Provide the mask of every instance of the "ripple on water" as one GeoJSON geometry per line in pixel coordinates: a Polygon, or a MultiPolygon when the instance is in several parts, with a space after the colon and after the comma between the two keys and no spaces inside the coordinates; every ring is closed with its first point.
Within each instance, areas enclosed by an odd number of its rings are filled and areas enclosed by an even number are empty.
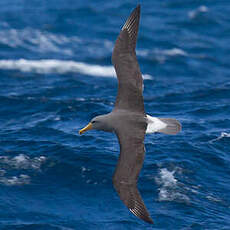
{"type": "Polygon", "coordinates": [[[19,154],[14,157],[4,156],[0,156],[0,164],[1,168],[0,175],[0,183],[8,186],[21,185],[28,184],[32,181],[30,175],[19,173],[22,172],[29,173],[30,170],[39,171],[40,171],[42,164],[44,164],[46,160],[46,156],[34,157],[30,157],[24,154],[19,154]],[[14,176],[10,175],[14,174],[14,176]]]}

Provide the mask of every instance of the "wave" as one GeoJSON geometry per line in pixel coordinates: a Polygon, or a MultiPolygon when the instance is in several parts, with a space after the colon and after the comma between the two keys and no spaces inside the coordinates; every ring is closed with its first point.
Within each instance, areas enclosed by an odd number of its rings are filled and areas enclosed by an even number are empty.
{"type": "Polygon", "coordinates": [[[177,48],[173,48],[171,49],[162,49],[146,50],[148,49],[137,50],[137,55],[147,59],[152,60],[153,59],[162,64],[164,64],[166,61],[175,57],[186,57],[190,55],[185,51],[183,49],[177,48]]]}
{"type": "Polygon", "coordinates": [[[140,50],[137,50],[137,55],[144,57],[148,57],[146,56],[154,54],[154,55],[167,56],[187,56],[188,54],[184,50],[177,48],[174,48],[170,49],[166,49],[164,50],[156,49],[152,51],[144,49],[140,50]]]}
{"type": "Polygon", "coordinates": [[[31,158],[30,157],[23,154],[20,154],[16,156],[12,158],[11,158],[7,156],[0,156],[0,164],[6,165],[12,167],[10,168],[23,169],[40,169],[42,162],[43,164],[46,160],[46,157],[43,156],[31,158]]]}
{"type": "Polygon", "coordinates": [[[4,177],[0,177],[0,183],[8,186],[22,185],[29,184],[30,182],[30,176],[23,174],[18,175],[20,176],[4,177]]]}
{"type": "Polygon", "coordinates": [[[230,138],[230,133],[222,132],[221,131],[221,135],[218,137],[210,141],[211,143],[214,142],[218,141],[224,138],[230,138]]]}
{"type": "Polygon", "coordinates": [[[171,48],[173,49],[169,49],[160,51],[158,49],[158,53],[160,53],[167,56],[185,56],[189,55],[183,50],[178,48],[171,48]]]}
{"type": "MultiPolygon", "coordinates": [[[[52,73],[63,74],[71,72],[75,73],[79,73],[91,76],[104,77],[116,77],[116,74],[113,66],[105,66],[89,64],[86,63],[66,60],[47,59],[35,60],[18,59],[20,60],[0,60],[0,69],[7,70],[18,70],[24,72],[30,72],[34,73],[43,74],[52,73]]],[[[143,77],[145,79],[153,79],[151,78],[153,77],[148,74],[144,74],[143,77]]]]}
{"type": "Polygon", "coordinates": [[[159,174],[155,179],[156,183],[160,186],[159,191],[159,201],[171,201],[186,202],[186,203],[190,201],[189,197],[182,192],[181,190],[181,186],[177,179],[175,178],[175,174],[178,169],[178,168],[172,171],[169,171],[169,170],[165,168],[161,168],[159,172],[159,174]]]}
{"type": "Polygon", "coordinates": [[[3,184],[9,186],[20,185],[29,184],[31,180],[30,176],[25,174],[22,174],[18,175],[18,172],[20,172],[20,170],[35,170],[39,171],[41,167],[42,164],[46,161],[46,157],[42,156],[33,158],[25,155],[24,154],[20,154],[14,157],[4,156],[0,156],[0,164],[1,168],[0,173],[0,184],[3,184]],[[15,176],[10,176],[7,174],[12,174],[12,172],[16,174],[15,176]]]}
{"type": "Polygon", "coordinates": [[[191,19],[193,19],[200,15],[200,14],[208,12],[208,8],[206,6],[202,5],[203,6],[199,6],[198,8],[194,10],[189,12],[188,14],[191,19]]]}
{"type": "Polygon", "coordinates": [[[13,28],[8,28],[0,31],[0,44],[6,45],[12,48],[16,48],[21,47],[33,51],[41,53],[53,52],[58,53],[56,52],[61,53],[67,55],[73,55],[71,48],[66,47],[70,44],[77,44],[81,43],[81,40],[77,37],[73,36],[71,37],[67,37],[63,35],[57,35],[50,33],[37,30],[31,28],[27,28],[22,30],[18,30],[13,28]]]}
{"type": "MultiPolygon", "coordinates": [[[[27,221],[19,219],[21,220],[16,222],[14,220],[10,221],[1,221],[0,223],[2,227],[2,229],[49,229],[54,230],[52,229],[59,230],[73,230],[77,228],[72,229],[74,228],[65,227],[58,224],[44,223],[41,220],[41,224],[39,221],[31,221],[33,220],[27,221]]],[[[38,215],[41,215],[41,213],[38,213],[38,215]]]]}
{"type": "Polygon", "coordinates": [[[68,57],[72,57],[72,56],[81,58],[85,55],[95,58],[99,57],[99,58],[111,55],[112,50],[114,43],[107,39],[91,38],[81,38],[75,35],[68,35],[51,33],[46,31],[42,31],[32,28],[19,29],[11,28],[7,25],[8,26],[4,26],[4,29],[0,30],[0,45],[7,46],[15,50],[21,48],[26,49],[32,52],[36,53],[36,55],[56,54],[68,57]]]}

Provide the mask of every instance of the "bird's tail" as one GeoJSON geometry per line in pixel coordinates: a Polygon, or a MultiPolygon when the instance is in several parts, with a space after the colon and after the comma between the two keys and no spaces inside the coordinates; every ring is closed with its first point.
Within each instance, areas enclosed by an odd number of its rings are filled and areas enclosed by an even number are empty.
{"type": "Polygon", "coordinates": [[[161,133],[174,135],[180,132],[181,130],[181,126],[180,122],[175,119],[171,118],[159,118],[162,122],[166,124],[166,127],[162,129],[161,129],[157,132],[161,132],[161,133]]]}
{"type": "Polygon", "coordinates": [[[152,117],[149,115],[147,115],[147,128],[146,133],[150,133],[161,132],[161,133],[174,135],[181,131],[181,126],[180,122],[175,119],[169,118],[164,118],[152,117]]]}

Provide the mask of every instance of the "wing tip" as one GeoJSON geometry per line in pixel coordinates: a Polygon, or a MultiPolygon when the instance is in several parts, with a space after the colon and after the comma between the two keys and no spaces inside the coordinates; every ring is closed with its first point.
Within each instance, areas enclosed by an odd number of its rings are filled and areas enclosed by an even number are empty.
{"type": "Polygon", "coordinates": [[[132,25],[133,20],[136,20],[138,25],[139,25],[140,16],[141,6],[142,5],[138,4],[131,13],[130,15],[123,26],[122,29],[123,31],[126,27],[127,29],[127,26],[131,26],[129,24],[131,23],[132,25]]]}
{"type": "Polygon", "coordinates": [[[150,224],[154,224],[153,220],[149,217],[147,220],[143,220],[146,222],[150,224]]]}
{"type": "Polygon", "coordinates": [[[150,224],[154,224],[154,222],[151,217],[148,217],[147,221],[146,219],[145,221],[150,224]]]}
{"type": "Polygon", "coordinates": [[[140,11],[141,7],[141,6],[140,2],[136,7],[135,10],[136,10],[140,11]]]}
{"type": "Polygon", "coordinates": [[[150,224],[154,224],[153,220],[152,219],[149,215],[139,214],[132,209],[129,209],[131,213],[135,215],[137,217],[146,222],[150,224]]]}
{"type": "Polygon", "coordinates": [[[136,8],[133,10],[137,12],[138,17],[140,17],[141,9],[141,5],[139,3],[136,8]]]}

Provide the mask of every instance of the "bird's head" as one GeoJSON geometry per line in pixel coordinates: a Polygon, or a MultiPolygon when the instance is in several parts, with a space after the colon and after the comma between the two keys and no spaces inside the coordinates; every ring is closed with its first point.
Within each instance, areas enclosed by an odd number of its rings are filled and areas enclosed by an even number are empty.
{"type": "Polygon", "coordinates": [[[79,131],[79,134],[83,134],[85,132],[89,130],[94,130],[92,129],[96,130],[111,131],[111,129],[108,124],[108,120],[106,115],[99,115],[101,116],[97,116],[92,119],[89,123],[89,124],[79,131]]]}

